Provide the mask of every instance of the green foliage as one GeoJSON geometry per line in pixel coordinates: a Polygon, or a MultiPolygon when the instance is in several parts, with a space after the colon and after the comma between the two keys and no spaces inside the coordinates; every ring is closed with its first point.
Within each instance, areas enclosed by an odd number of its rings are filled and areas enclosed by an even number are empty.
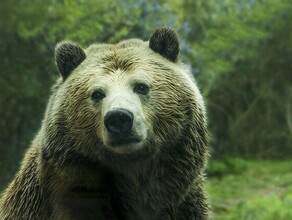
{"type": "Polygon", "coordinates": [[[292,29],[286,27],[291,27],[291,16],[292,4],[284,0],[277,1],[267,0],[265,1],[229,1],[217,6],[220,10],[215,10],[213,23],[207,30],[206,38],[197,46],[193,52],[195,59],[201,60],[199,64],[202,73],[198,78],[208,102],[208,107],[210,119],[210,126],[213,132],[214,152],[215,157],[221,157],[227,154],[234,155],[242,155],[252,157],[283,157],[288,156],[287,152],[292,152],[291,116],[292,112],[290,107],[292,102],[291,96],[292,68],[291,63],[287,57],[292,57],[292,43],[291,39],[292,29]],[[281,151],[278,150],[281,145],[281,151]]]}
{"type": "Polygon", "coordinates": [[[221,177],[228,174],[239,174],[245,171],[248,167],[248,162],[245,160],[241,158],[234,158],[228,157],[221,160],[211,160],[208,164],[207,168],[207,172],[208,176],[212,176],[221,177]]]}
{"type": "Polygon", "coordinates": [[[223,220],[231,220],[235,219],[240,220],[271,220],[278,219],[280,220],[291,219],[292,215],[291,204],[292,206],[292,189],[291,185],[292,181],[292,175],[291,171],[292,163],[291,161],[244,161],[249,164],[246,169],[242,172],[235,174],[222,175],[220,178],[214,177],[208,178],[207,185],[207,190],[209,191],[211,203],[214,214],[214,219],[223,220]]]}
{"type": "Polygon", "coordinates": [[[271,196],[267,198],[257,197],[252,199],[247,203],[243,202],[237,205],[234,209],[229,212],[231,213],[221,218],[217,219],[232,220],[234,219],[251,220],[255,219],[260,220],[282,220],[291,219],[292,217],[291,207],[292,203],[292,193],[280,198],[277,196],[271,196]]]}

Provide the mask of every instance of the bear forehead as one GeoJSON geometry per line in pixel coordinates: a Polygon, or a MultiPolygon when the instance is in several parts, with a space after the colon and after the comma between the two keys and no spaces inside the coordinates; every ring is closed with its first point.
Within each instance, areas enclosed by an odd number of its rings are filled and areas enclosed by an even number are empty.
{"type": "Polygon", "coordinates": [[[159,66],[164,67],[165,70],[170,70],[169,66],[169,62],[165,60],[159,56],[149,48],[148,42],[143,41],[138,39],[131,39],[122,41],[117,44],[94,44],[88,47],[85,51],[87,59],[84,65],[93,64],[104,68],[110,70],[121,69],[126,71],[135,68],[151,68],[151,66],[159,66]]]}
{"type": "Polygon", "coordinates": [[[139,39],[128,39],[130,40],[125,40],[120,42],[116,44],[104,44],[106,43],[98,44],[93,44],[89,46],[86,50],[86,53],[90,55],[90,54],[98,52],[104,52],[116,50],[121,50],[129,48],[133,49],[138,48],[136,49],[143,47],[147,47],[148,43],[139,39]]]}

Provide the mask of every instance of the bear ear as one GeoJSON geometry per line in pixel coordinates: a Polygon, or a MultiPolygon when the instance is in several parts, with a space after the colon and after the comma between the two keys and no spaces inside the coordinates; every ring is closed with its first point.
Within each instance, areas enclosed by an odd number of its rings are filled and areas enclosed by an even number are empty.
{"type": "Polygon", "coordinates": [[[158,53],[169,60],[173,62],[177,61],[177,57],[179,52],[179,44],[178,37],[176,33],[173,29],[169,28],[160,28],[155,31],[150,37],[149,43],[149,47],[154,51],[158,53]]]}
{"type": "Polygon", "coordinates": [[[73,70],[86,58],[86,55],[84,51],[78,44],[71,42],[62,42],[58,44],[57,45],[55,49],[55,61],[58,69],[64,81],[67,77],[68,77],[73,70]]]}

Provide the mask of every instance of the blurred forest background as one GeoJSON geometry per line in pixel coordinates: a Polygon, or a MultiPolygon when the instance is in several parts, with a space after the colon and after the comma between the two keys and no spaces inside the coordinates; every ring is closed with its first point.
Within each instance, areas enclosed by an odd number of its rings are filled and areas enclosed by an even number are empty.
{"type": "Polygon", "coordinates": [[[25,150],[40,126],[52,84],[58,77],[53,55],[54,47],[59,41],[66,40],[76,41],[85,47],[94,42],[105,42],[114,43],[126,38],[140,38],[147,40],[151,32],[158,27],[166,26],[175,28],[180,36],[181,52],[180,56],[184,63],[190,64],[206,101],[212,138],[211,148],[212,157],[207,170],[209,177],[207,187],[210,193],[211,202],[217,219],[292,219],[292,161],[292,83],[292,1],[286,0],[160,0],[156,1],[138,0],[78,0],[74,1],[66,0],[1,0],[0,11],[0,128],[0,192],[5,187],[17,170],[25,150]]]}

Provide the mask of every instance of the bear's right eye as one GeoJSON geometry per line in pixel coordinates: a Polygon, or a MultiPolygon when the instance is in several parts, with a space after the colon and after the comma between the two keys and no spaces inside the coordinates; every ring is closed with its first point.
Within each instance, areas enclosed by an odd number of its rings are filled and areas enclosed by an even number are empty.
{"type": "Polygon", "coordinates": [[[91,95],[91,99],[95,102],[97,102],[104,98],[105,97],[105,93],[101,90],[97,90],[93,91],[91,95]]]}

